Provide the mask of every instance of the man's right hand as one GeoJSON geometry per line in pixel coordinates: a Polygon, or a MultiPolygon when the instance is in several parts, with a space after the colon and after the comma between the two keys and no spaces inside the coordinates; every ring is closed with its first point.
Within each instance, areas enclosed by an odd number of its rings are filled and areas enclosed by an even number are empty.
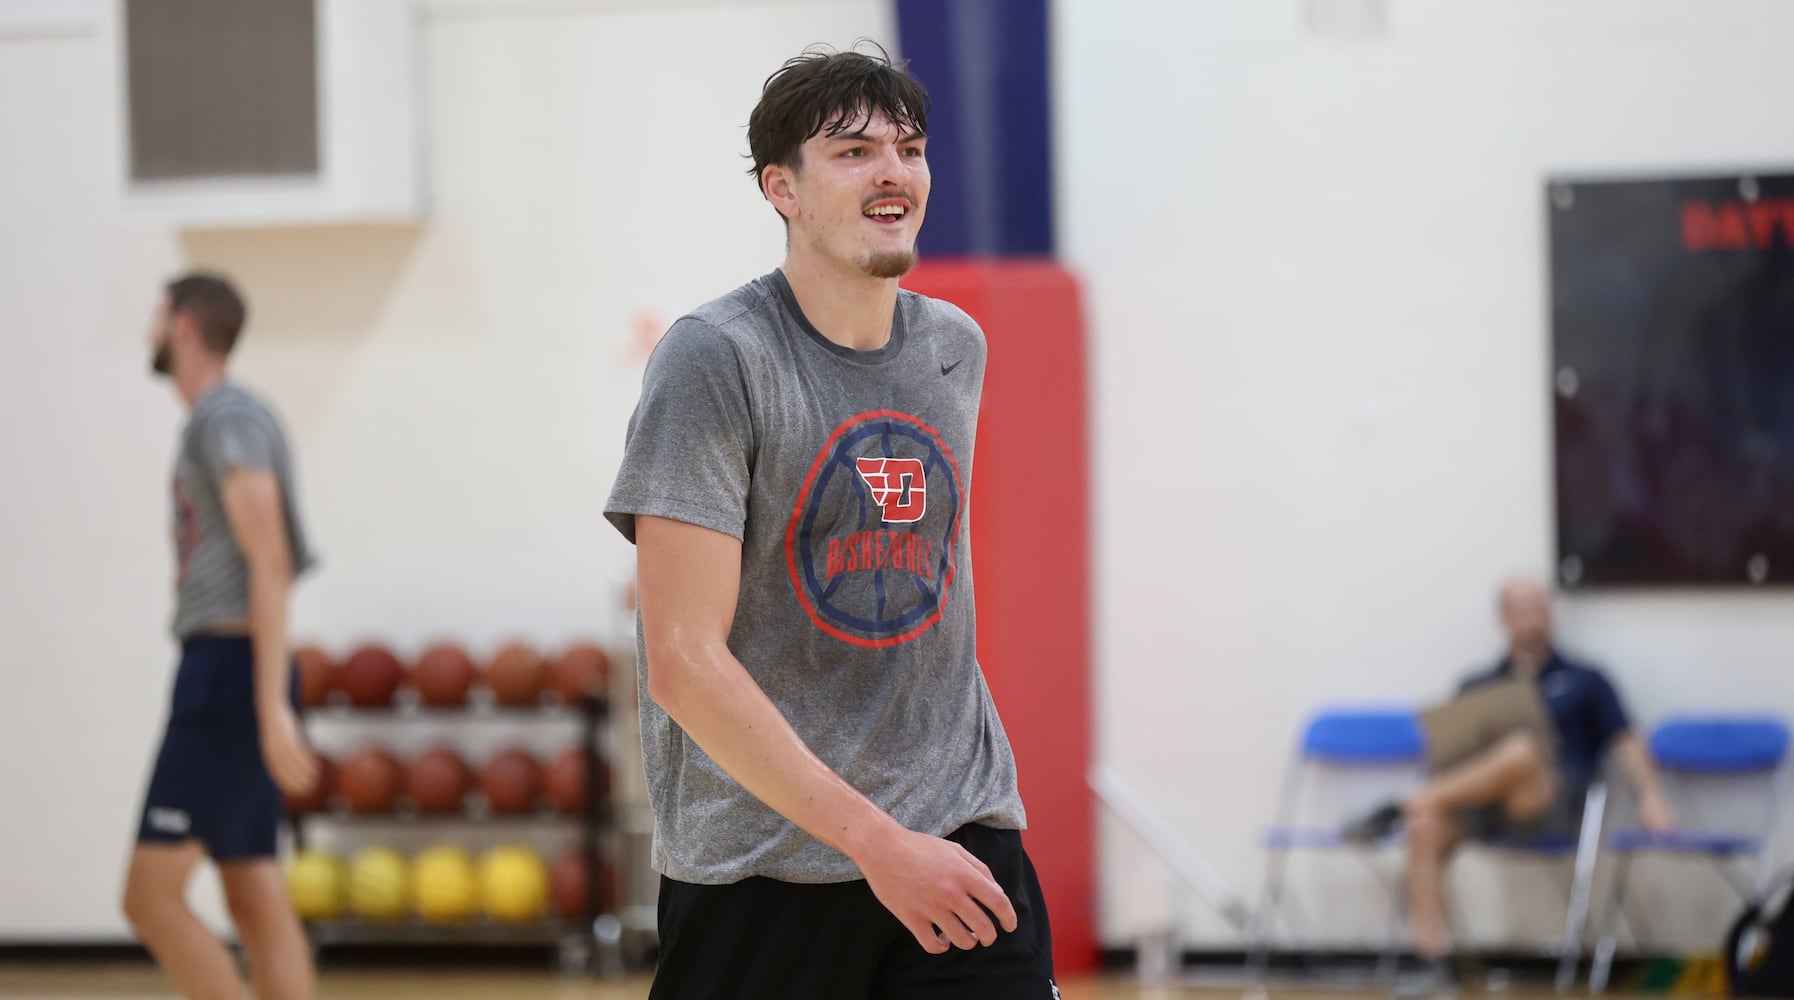
{"type": "Polygon", "coordinates": [[[1017,928],[1015,910],[985,864],[953,842],[907,830],[817,757],[728,647],[738,603],[743,545],[731,534],[672,519],[643,515],[636,518],[638,601],[647,656],[647,693],[711,759],[750,793],[825,844],[843,852],[864,873],[875,896],[931,955],[997,941],[993,916],[1006,932],[1017,928]]]}
{"type": "Polygon", "coordinates": [[[1004,931],[1015,931],[1018,922],[1014,908],[986,865],[957,843],[900,828],[856,860],[876,898],[908,929],[928,954],[943,954],[951,947],[966,949],[994,944],[998,933],[990,918],[994,914],[1004,931]]]}

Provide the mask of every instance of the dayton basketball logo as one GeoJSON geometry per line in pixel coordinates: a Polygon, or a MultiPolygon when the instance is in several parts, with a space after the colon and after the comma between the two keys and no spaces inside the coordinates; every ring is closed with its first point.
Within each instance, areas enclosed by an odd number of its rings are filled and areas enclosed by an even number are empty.
{"type": "Polygon", "coordinates": [[[838,426],[822,446],[800,490],[786,534],[787,567],[800,603],[818,628],[843,641],[871,649],[904,643],[927,632],[941,619],[955,572],[953,551],[963,516],[963,495],[956,460],[936,430],[907,414],[885,410],[856,415],[838,426]]]}
{"type": "Polygon", "coordinates": [[[871,491],[873,500],[882,510],[884,523],[912,523],[921,521],[926,512],[926,468],[920,460],[906,458],[858,458],[855,462],[857,471],[871,491]]]}

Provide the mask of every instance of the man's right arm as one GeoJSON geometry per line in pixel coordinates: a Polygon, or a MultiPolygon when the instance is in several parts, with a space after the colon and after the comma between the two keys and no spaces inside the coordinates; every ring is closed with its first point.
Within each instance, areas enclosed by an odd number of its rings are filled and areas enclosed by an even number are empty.
{"type": "Polygon", "coordinates": [[[820,841],[842,852],[859,867],[877,897],[931,954],[995,942],[992,913],[1007,931],[1018,924],[1014,909],[984,864],[955,843],[905,829],[817,758],[727,647],[739,592],[741,543],[730,535],[671,519],[642,515],[636,518],[638,597],[647,657],[648,693],[708,756],[749,792],[820,841]]]}

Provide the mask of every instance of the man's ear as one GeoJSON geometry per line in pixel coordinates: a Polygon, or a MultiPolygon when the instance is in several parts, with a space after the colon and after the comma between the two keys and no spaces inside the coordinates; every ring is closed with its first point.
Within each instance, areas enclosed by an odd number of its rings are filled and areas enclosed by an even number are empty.
{"type": "Polygon", "coordinates": [[[788,220],[796,217],[799,213],[796,189],[798,179],[796,169],[775,163],[762,168],[761,181],[763,194],[779,213],[788,220]]]}
{"type": "Polygon", "coordinates": [[[203,340],[195,318],[190,311],[174,311],[170,317],[170,333],[169,342],[173,343],[177,338],[196,342],[203,340]]]}

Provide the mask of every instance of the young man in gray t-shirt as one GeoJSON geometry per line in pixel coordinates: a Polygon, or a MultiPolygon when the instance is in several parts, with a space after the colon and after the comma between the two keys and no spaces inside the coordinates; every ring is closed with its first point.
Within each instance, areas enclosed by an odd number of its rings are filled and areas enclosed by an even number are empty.
{"type": "Polygon", "coordinates": [[[242,991],[235,960],[186,904],[186,883],[201,856],[214,860],[240,943],[247,954],[257,997],[310,997],[314,981],[309,945],[289,900],[276,856],[276,834],[284,811],[282,793],[305,794],[318,778],[319,764],[304,744],[295,715],[296,686],[285,635],[290,584],[314,562],[294,497],[292,460],[280,425],[266,405],[226,377],[226,361],[247,315],[243,301],[228,281],[213,275],[191,274],[169,284],[151,333],[153,371],[170,379],[190,414],[176,453],[172,489],[176,600],[172,629],[182,648],[164,734],[148,784],[123,896],[124,915],[183,996],[238,996],[242,991]]]}
{"type": "Polygon", "coordinates": [[[770,78],[748,125],[756,183],[788,227],[784,265],[675,322],[651,358],[606,516],[637,546],[642,745],[656,821],[654,864],[661,873],[660,958],[652,997],[874,998],[881,997],[1048,998],[1054,996],[1048,917],[1019,835],[1025,824],[1014,759],[978,663],[968,513],[986,343],[978,326],[955,306],[901,290],[928,200],[925,96],[918,82],[880,56],[851,53],[797,57],[770,78]]]}

